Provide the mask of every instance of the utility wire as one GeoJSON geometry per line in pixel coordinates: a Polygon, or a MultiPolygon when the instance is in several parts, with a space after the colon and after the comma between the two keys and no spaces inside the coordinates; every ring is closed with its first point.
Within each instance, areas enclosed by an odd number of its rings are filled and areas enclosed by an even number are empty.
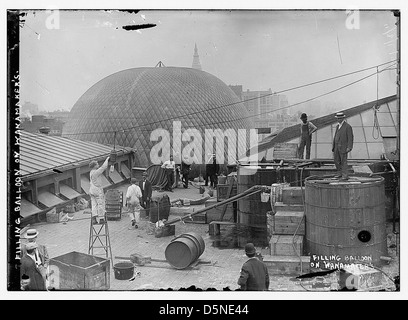
{"type": "MultiPolygon", "coordinates": [[[[280,94],[286,92],[291,91],[310,86],[324,82],[329,81],[350,75],[362,72],[388,64],[393,62],[397,60],[394,60],[375,66],[359,70],[341,75],[321,80],[303,85],[259,96],[236,102],[207,109],[185,114],[172,117],[152,122],[126,128],[109,131],[93,132],[71,133],[64,134],[64,136],[77,135],[98,134],[119,132],[123,132],[132,130],[151,125],[157,124],[168,121],[173,120],[177,120],[185,117],[207,112],[218,109],[242,103],[249,101],[260,99],[265,97],[280,94]]],[[[332,93],[363,80],[376,74],[377,72],[339,88],[313,98],[294,104],[281,108],[275,109],[275,110],[248,116],[244,117],[216,123],[211,124],[217,124],[231,122],[259,116],[260,115],[267,114],[281,110],[301,104],[318,98],[332,93]]],[[[397,64],[395,63],[380,71],[381,72],[397,64]]],[[[113,118],[110,120],[120,120],[124,118],[113,118]]],[[[86,119],[92,119],[91,117],[86,119]]],[[[100,119],[98,118],[92,118],[95,119],[100,119]]],[[[150,130],[144,130],[147,131],[152,131],[150,130]]]]}
{"type": "MultiPolygon", "coordinates": [[[[257,115],[252,115],[235,119],[218,122],[212,123],[212,125],[223,123],[231,122],[259,116],[261,115],[270,114],[270,113],[285,109],[305,103],[322,97],[341,90],[356,83],[360,82],[364,80],[377,74],[377,72],[376,72],[369,75],[352,82],[348,84],[338,88],[322,94],[297,103],[293,104],[280,108],[274,110],[256,114],[257,115]]],[[[383,70],[379,71],[382,72],[383,70]]]]}

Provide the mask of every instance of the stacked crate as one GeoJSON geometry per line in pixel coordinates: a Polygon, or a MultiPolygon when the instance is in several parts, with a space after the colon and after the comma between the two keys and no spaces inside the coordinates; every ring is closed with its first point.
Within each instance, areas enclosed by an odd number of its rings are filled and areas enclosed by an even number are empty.
{"type": "Polygon", "coordinates": [[[105,199],[105,204],[107,220],[120,220],[121,218],[123,203],[123,192],[119,190],[115,189],[111,189],[106,192],[105,199]]]}
{"type": "Polygon", "coordinates": [[[264,257],[264,262],[266,263],[271,274],[295,274],[309,269],[309,262],[310,258],[307,256],[303,256],[303,247],[305,232],[305,220],[302,191],[302,187],[283,187],[281,196],[274,205],[275,213],[271,212],[272,216],[271,223],[270,256],[264,257]],[[299,264],[302,260],[302,265],[299,264]]]}

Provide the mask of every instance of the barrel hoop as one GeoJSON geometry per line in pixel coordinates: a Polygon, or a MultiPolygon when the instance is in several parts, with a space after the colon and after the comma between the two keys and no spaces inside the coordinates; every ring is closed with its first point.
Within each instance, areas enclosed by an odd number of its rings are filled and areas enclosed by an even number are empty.
{"type": "Polygon", "coordinates": [[[325,244],[318,242],[313,241],[307,238],[306,237],[307,242],[319,245],[320,246],[330,247],[335,248],[352,248],[371,247],[377,245],[383,244],[385,240],[386,242],[388,238],[384,238],[382,241],[373,243],[368,245],[363,245],[359,246],[353,245],[339,245],[325,244]]]}
{"type": "Polygon", "coordinates": [[[342,185],[320,184],[308,182],[305,183],[306,188],[307,187],[319,189],[368,189],[366,188],[376,187],[384,183],[381,181],[374,181],[376,182],[371,182],[356,184],[342,185]]]}
{"type": "Polygon", "coordinates": [[[318,208],[331,209],[348,209],[346,210],[353,209],[358,209],[375,208],[380,207],[383,205],[385,205],[385,201],[375,205],[369,205],[362,207],[342,207],[344,206],[336,207],[330,207],[318,205],[307,203],[305,203],[305,207],[309,206],[318,208]]]}
{"type": "Polygon", "coordinates": [[[306,225],[311,225],[329,229],[346,229],[355,230],[359,230],[363,228],[373,227],[378,226],[385,225],[386,223],[385,219],[384,222],[376,222],[373,224],[368,225],[364,225],[360,227],[356,228],[351,226],[340,226],[336,227],[332,226],[319,224],[311,222],[306,219],[306,225]]]}

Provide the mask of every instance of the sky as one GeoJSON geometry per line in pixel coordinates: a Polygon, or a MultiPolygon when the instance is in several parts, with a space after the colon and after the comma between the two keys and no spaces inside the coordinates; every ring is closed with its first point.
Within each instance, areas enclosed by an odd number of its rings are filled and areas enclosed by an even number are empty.
{"type": "MultiPolygon", "coordinates": [[[[197,44],[202,69],[220,79],[227,85],[242,85],[244,90],[271,90],[276,92],[396,60],[396,20],[391,11],[353,11],[347,14],[346,10],[183,10],[142,10],[136,13],[116,10],[71,10],[58,11],[28,10],[23,26],[20,30],[20,48],[21,100],[37,104],[41,110],[71,109],[77,100],[95,83],[111,74],[128,68],[153,67],[160,61],[166,66],[191,67],[195,44],[197,44]],[[127,31],[122,25],[156,24],[151,28],[127,31]]],[[[365,80],[319,99],[323,101],[335,102],[345,108],[377,99],[377,77],[373,76],[365,80]]],[[[364,72],[300,89],[285,92],[292,105],[338,88],[376,72],[376,68],[364,72]]],[[[395,69],[379,73],[378,98],[396,93],[395,69]]]]}

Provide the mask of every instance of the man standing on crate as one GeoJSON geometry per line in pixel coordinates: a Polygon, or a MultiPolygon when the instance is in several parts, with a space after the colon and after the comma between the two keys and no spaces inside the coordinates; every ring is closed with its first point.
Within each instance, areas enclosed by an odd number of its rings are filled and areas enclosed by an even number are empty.
{"type": "Polygon", "coordinates": [[[241,269],[240,276],[238,280],[238,284],[241,290],[248,291],[266,291],[269,289],[269,285],[270,281],[267,267],[264,262],[259,259],[256,255],[256,249],[252,243],[247,243],[245,246],[245,253],[249,259],[244,263],[241,269]]]}
{"type": "Polygon", "coordinates": [[[149,217],[149,211],[152,194],[152,187],[151,183],[147,178],[147,171],[143,172],[142,179],[139,183],[139,187],[141,190],[142,194],[142,198],[141,205],[144,209],[146,213],[145,212],[145,217],[149,217]]]}
{"type": "Polygon", "coordinates": [[[137,184],[137,182],[136,178],[131,178],[131,185],[128,187],[126,195],[126,206],[127,206],[129,210],[129,214],[131,218],[131,227],[130,225],[128,229],[137,229],[138,227],[137,223],[139,223],[140,215],[140,211],[141,207],[140,202],[142,198],[142,192],[137,184]]]}
{"type": "Polygon", "coordinates": [[[106,208],[105,207],[105,196],[103,188],[102,180],[102,176],[104,172],[108,166],[109,157],[107,157],[102,166],[99,167],[98,162],[94,160],[89,163],[89,167],[91,168],[90,175],[90,187],[89,192],[91,200],[92,210],[92,224],[99,224],[97,223],[103,224],[105,221],[106,208]]]}

